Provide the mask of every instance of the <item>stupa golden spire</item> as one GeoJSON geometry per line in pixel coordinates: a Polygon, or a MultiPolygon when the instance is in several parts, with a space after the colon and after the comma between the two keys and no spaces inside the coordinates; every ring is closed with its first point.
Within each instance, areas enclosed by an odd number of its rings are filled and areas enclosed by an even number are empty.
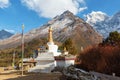
{"type": "Polygon", "coordinates": [[[67,51],[65,46],[64,48],[64,52],[66,52],[67,51]]]}
{"type": "Polygon", "coordinates": [[[52,27],[49,27],[48,33],[49,31],[48,38],[49,42],[53,42],[52,33],[53,30],[52,27]]]}

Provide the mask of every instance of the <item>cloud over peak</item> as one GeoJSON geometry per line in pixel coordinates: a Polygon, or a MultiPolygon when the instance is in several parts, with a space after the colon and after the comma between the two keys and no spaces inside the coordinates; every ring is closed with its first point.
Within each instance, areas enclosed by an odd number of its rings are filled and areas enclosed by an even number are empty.
{"type": "Polygon", "coordinates": [[[77,13],[85,10],[86,9],[88,8],[86,6],[84,0],[22,0],[22,3],[30,9],[38,13],[39,16],[47,18],[52,18],[56,16],[56,15],[60,15],[62,13],[67,10],[71,11],[73,14],[77,14],[77,13]]]}
{"type": "Polygon", "coordinates": [[[0,0],[0,8],[6,8],[10,5],[10,1],[8,0],[0,0]]]}

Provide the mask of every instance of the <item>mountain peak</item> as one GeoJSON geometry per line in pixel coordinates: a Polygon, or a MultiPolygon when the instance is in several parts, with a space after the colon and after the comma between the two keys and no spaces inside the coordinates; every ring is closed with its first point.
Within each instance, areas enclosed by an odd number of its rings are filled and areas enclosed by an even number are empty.
{"type": "Polygon", "coordinates": [[[69,20],[67,21],[72,20],[74,20],[76,16],[71,12],[68,10],[64,12],[60,15],[58,15],[52,19],[52,20],[47,23],[50,24],[51,24],[56,21],[60,21],[64,22],[64,20],[69,20]]]}
{"type": "MultiPolygon", "coordinates": [[[[100,35],[88,24],[85,21],[78,17],[74,15],[69,11],[65,11],[64,13],[58,16],[57,16],[41,27],[33,30],[28,33],[25,34],[25,42],[28,42],[34,39],[35,38],[43,38],[41,37],[47,38],[48,32],[48,28],[51,26],[53,29],[53,36],[54,40],[59,42],[63,42],[69,38],[72,38],[74,42],[79,49],[78,49],[79,51],[81,47],[79,46],[87,47],[89,45],[97,44],[102,41],[102,39],[100,35]],[[73,38],[74,36],[74,40],[73,38]]],[[[10,38],[12,46],[16,46],[20,44],[21,36],[19,35],[16,37],[15,35],[14,39],[10,38]]],[[[4,48],[8,47],[8,48],[10,47],[6,45],[8,44],[6,43],[4,48]]],[[[6,41],[7,43],[7,40],[6,41]]]]}
{"type": "Polygon", "coordinates": [[[9,32],[5,31],[7,30],[2,29],[0,32],[0,39],[5,39],[11,37],[13,34],[9,32]]]}
{"type": "Polygon", "coordinates": [[[120,11],[117,12],[117,13],[112,16],[107,16],[103,14],[103,19],[102,16],[97,15],[99,16],[94,15],[96,16],[92,15],[88,16],[88,20],[85,21],[87,22],[95,28],[93,29],[95,29],[101,34],[105,37],[103,38],[107,38],[108,37],[110,32],[116,31],[120,32],[120,11]]]}
{"type": "Polygon", "coordinates": [[[4,32],[8,32],[6,30],[2,29],[1,31],[4,32]]]}
{"type": "Polygon", "coordinates": [[[68,10],[64,12],[60,15],[58,15],[52,19],[54,19],[63,18],[69,16],[67,17],[72,16],[74,16],[73,13],[68,10]]]}
{"type": "Polygon", "coordinates": [[[64,12],[60,15],[55,17],[54,20],[59,20],[60,21],[65,19],[74,20],[76,17],[73,13],[67,10],[67,11],[64,12]]]}
{"type": "Polygon", "coordinates": [[[73,13],[68,10],[62,13],[64,14],[61,15],[65,15],[68,14],[73,15],[73,13]]]}
{"type": "Polygon", "coordinates": [[[68,11],[62,12],[64,13],[59,16],[65,17],[69,16],[67,17],[72,16],[74,16],[73,13],[67,10],[68,11]]]}

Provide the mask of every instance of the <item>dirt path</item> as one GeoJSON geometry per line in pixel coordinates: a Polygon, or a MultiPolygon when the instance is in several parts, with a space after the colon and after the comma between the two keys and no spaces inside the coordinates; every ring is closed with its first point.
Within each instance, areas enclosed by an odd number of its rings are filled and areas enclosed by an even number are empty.
{"type": "Polygon", "coordinates": [[[0,80],[60,80],[58,78],[62,75],[59,73],[24,73],[24,76],[21,76],[21,72],[19,71],[10,71],[8,72],[0,73],[0,80]]]}

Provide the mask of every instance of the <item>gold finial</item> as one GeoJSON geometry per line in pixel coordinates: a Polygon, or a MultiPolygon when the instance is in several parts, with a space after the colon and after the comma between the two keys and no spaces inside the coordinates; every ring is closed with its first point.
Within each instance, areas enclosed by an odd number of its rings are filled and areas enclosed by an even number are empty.
{"type": "Polygon", "coordinates": [[[49,30],[49,35],[48,36],[49,42],[53,42],[52,33],[52,27],[49,27],[49,28],[48,32],[49,30]]]}
{"type": "Polygon", "coordinates": [[[52,30],[52,27],[50,25],[49,30],[52,30]]]}
{"type": "Polygon", "coordinates": [[[66,52],[67,51],[65,46],[64,48],[64,52],[66,52]]]}
{"type": "Polygon", "coordinates": [[[24,24],[22,24],[22,29],[24,29],[24,24]]]}

